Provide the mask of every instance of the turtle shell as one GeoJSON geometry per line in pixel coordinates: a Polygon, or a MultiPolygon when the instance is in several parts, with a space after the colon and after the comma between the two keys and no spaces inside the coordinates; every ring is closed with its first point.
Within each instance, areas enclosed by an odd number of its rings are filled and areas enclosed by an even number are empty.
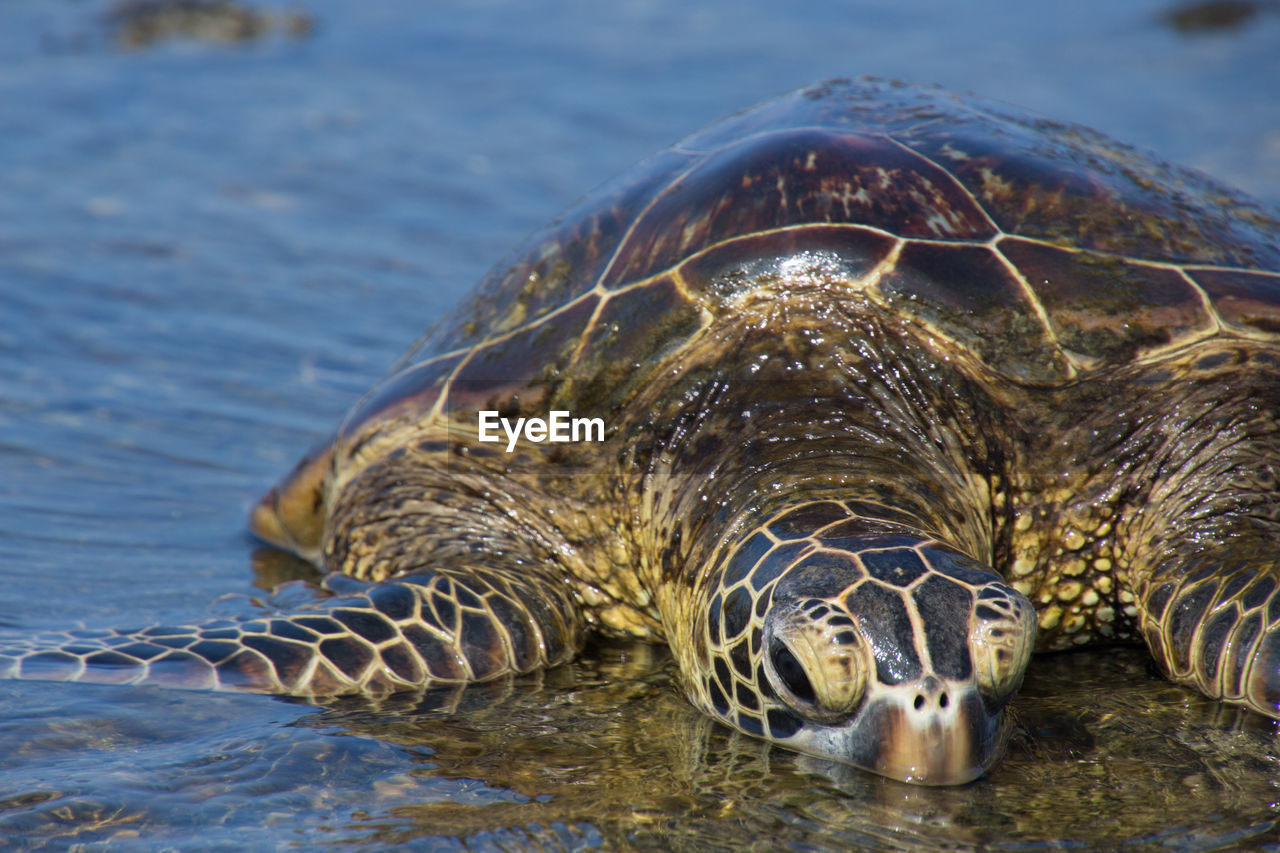
{"type": "Polygon", "coordinates": [[[1043,386],[1070,382],[1091,371],[1149,358],[1214,335],[1280,338],[1280,225],[1256,203],[1194,172],[1174,168],[1080,126],[1052,122],[988,102],[887,81],[835,81],[791,94],[730,118],[659,154],[579,204],[487,276],[469,301],[442,322],[405,359],[411,366],[374,393],[348,420],[345,435],[393,410],[473,411],[485,405],[618,407],[651,365],[676,352],[742,293],[799,270],[828,279],[833,299],[866,300],[1004,380],[1043,386]]]}

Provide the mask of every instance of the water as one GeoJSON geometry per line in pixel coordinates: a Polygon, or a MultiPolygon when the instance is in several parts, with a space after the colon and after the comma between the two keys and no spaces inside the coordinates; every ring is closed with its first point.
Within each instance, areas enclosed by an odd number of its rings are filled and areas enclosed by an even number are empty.
{"type": "MultiPolygon", "coordinates": [[[[1181,31],[1163,3],[806,3],[802,13],[764,2],[473,2],[446,7],[305,0],[313,29],[230,44],[176,38],[129,50],[118,44],[101,1],[7,0],[0,8],[0,633],[183,621],[243,610],[281,581],[307,574],[295,563],[257,552],[242,527],[249,505],[346,411],[428,324],[521,237],[596,184],[718,116],[823,77],[868,73],[964,88],[1087,124],[1280,202],[1280,16],[1269,5],[1233,27],[1181,31]]],[[[594,647],[579,662],[541,677],[450,694],[312,706],[270,698],[127,688],[0,682],[0,837],[9,848],[239,850],[289,847],[491,849],[622,847],[645,849],[1045,849],[1203,850],[1280,844],[1280,745],[1274,724],[1216,706],[1155,679],[1138,651],[1091,652],[1038,660],[1016,707],[1022,733],[990,778],[957,790],[917,789],[803,758],[727,733],[689,708],[672,687],[670,662],[661,650],[626,644],[594,647]]]]}

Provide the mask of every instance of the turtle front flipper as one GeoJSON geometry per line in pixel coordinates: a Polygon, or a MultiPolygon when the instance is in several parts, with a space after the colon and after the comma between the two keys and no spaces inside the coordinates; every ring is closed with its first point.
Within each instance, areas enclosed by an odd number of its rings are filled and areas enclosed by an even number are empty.
{"type": "Polygon", "coordinates": [[[1192,686],[1206,695],[1280,719],[1280,562],[1280,541],[1273,532],[1254,522],[1247,524],[1251,531],[1234,530],[1216,549],[1202,542],[1186,543],[1142,587],[1136,605],[1145,639],[1160,667],[1171,680],[1192,686]]]}
{"type": "Polygon", "coordinates": [[[697,621],[681,663],[687,692],[696,705],[735,728],[797,750],[865,768],[898,779],[925,784],[961,784],[977,777],[1001,756],[1007,733],[1003,706],[1020,685],[1034,645],[1036,621],[1032,605],[989,568],[910,526],[874,520],[850,502],[828,500],[799,505],[773,515],[730,548],[704,588],[708,618],[697,621]]]}
{"type": "Polygon", "coordinates": [[[363,591],[334,598],[307,609],[249,619],[222,619],[199,625],[147,628],[135,631],[72,631],[7,642],[0,649],[0,677],[119,684],[147,684],[190,689],[216,689],[315,697],[358,693],[375,694],[433,685],[486,680],[548,666],[567,660],[576,650],[583,630],[577,608],[563,588],[550,587],[499,571],[422,572],[368,585],[363,591]]]}
{"type": "Polygon", "coordinates": [[[1158,665],[1171,680],[1196,688],[1208,696],[1280,719],[1280,371],[1272,367],[1226,388],[1208,381],[1177,398],[1177,427],[1160,427],[1147,468],[1150,492],[1144,505],[1119,517],[1123,546],[1120,556],[1129,567],[1128,585],[1121,593],[1126,615],[1136,621],[1158,665]]]}

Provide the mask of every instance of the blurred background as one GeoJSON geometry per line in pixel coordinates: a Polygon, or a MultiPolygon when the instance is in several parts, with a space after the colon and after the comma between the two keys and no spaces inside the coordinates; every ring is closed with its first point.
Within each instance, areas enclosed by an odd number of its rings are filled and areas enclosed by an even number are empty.
{"type": "MultiPolygon", "coordinates": [[[[0,633],[197,619],[251,609],[278,581],[307,576],[304,567],[259,552],[242,530],[247,508],[376,381],[403,350],[518,240],[603,180],[721,116],[822,78],[871,74],[967,90],[1097,129],[1238,186],[1272,204],[1280,202],[1280,8],[1268,0],[1079,0],[1075,3],[812,1],[799,8],[754,0],[371,2],[0,0],[0,633]]],[[[749,849],[753,846],[1042,849],[1067,846],[1205,850],[1276,843],[1276,727],[1207,704],[1152,677],[1141,654],[1109,651],[1055,658],[1038,667],[1020,704],[1022,734],[996,775],[962,790],[927,792],[827,767],[720,732],[677,697],[663,652],[627,645],[592,648],[580,663],[531,682],[377,707],[352,701],[320,709],[268,698],[0,682],[0,834],[10,846],[218,849],[333,844],[341,847],[749,849]]]]}

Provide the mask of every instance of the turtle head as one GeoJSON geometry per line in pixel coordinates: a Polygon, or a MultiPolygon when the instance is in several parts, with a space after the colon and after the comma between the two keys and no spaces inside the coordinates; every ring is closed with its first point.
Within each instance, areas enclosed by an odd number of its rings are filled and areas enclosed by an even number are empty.
{"type": "Polygon", "coordinates": [[[802,752],[853,765],[899,780],[930,785],[962,784],[977,778],[1001,756],[1009,732],[1004,707],[1021,683],[1034,644],[1036,620],[1032,605],[993,571],[934,540],[907,533],[887,533],[855,536],[815,536],[798,543],[757,544],[755,564],[736,585],[722,586],[711,602],[709,670],[692,692],[706,690],[701,705],[732,726],[802,752]]]}
{"type": "Polygon", "coordinates": [[[291,472],[256,503],[250,515],[249,527],[256,536],[278,547],[291,551],[306,559],[318,559],[325,518],[325,504],[326,482],[332,462],[332,441],[315,448],[302,458],[291,472]]]}

